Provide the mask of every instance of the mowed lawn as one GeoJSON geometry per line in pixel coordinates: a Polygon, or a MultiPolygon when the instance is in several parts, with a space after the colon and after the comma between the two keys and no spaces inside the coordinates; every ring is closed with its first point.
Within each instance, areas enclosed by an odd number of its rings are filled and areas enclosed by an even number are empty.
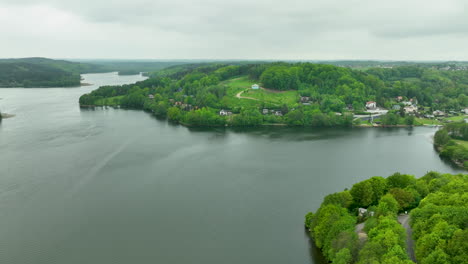
{"type": "Polygon", "coordinates": [[[468,149],[468,141],[462,140],[454,140],[456,143],[463,146],[467,149],[468,149]]]}
{"type": "Polygon", "coordinates": [[[452,121],[454,122],[458,122],[462,121],[466,118],[468,118],[468,115],[461,115],[459,116],[455,116],[446,118],[444,119],[452,121]]]}
{"type": "Polygon", "coordinates": [[[255,90],[251,89],[251,86],[257,82],[253,80],[249,80],[247,76],[226,80],[223,84],[227,86],[227,95],[225,99],[230,107],[259,107],[257,108],[265,107],[270,108],[275,107],[279,107],[285,104],[291,107],[296,106],[299,97],[297,91],[289,90],[291,91],[283,91],[279,92],[261,89],[255,90]],[[240,92],[244,92],[240,95],[243,97],[248,97],[258,99],[254,100],[245,98],[237,98],[236,95],[240,92]]]}
{"type": "Polygon", "coordinates": [[[116,106],[120,104],[120,100],[125,96],[116,96],[114,97],[110,97],[97,100],[96,99],[95,105],[100,106],[116,106]]]}

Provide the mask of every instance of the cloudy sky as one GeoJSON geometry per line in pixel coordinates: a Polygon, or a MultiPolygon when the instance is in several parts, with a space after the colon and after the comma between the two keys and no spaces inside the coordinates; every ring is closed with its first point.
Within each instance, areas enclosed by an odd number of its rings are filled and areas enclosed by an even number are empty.
{"type": "Polygon", "coordinates": [[[315,60],[357,59],[415,60],[468,60],[468,0],[166,0],[0,0],[0,58],[37,56],[57,58],[183,59],[292,59],[315,60]]]}

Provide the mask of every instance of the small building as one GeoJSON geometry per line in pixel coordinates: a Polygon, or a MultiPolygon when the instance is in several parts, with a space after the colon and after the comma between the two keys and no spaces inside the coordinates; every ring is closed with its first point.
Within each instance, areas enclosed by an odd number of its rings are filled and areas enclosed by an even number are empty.
{"type": "Polygon", "coordinates": [[[398,102],[402,101],[403,99],[403,97],[401,96],[397,96],[397,98],[396,98],[398,102]]]}
{"type": "Polygon", "coordinates": [[[468,108],[464,108],[466,109],[463,109],[460,111],[466,114],[468,114],[468,108]]]}
{"type": "Polygon", "coordinates": [[[262,114],[266,115],[267,114],[269,113],[269,110],[265,108],[262,110],[262,114]]]}
{"type": "Polygon", "coordinates": [[[154,99],[154,95],[150,94],[148,96],[149,99],[154,99]]]}
{"type": "Polygon", "coordinates": [[[304,96],[300,98],[300,102],[303,103],[308,103],[310,101],[310,97],[304,96]]]}
{"type": "Polygon", "coordinates": [[[397,104],[392,106],[392,110],[400,110],[401,108],[401,106],[397,104]]]}
{"type": "Polygon", "coordinates": [[[410,106],[414,104],[410,101],[403,101],[405,102],[401,102],[406,106],[410,106]]]}
{"type": "Polygon", "coordinates": [[[222,109],[221,111],[220,109],[219,115],[222,116],[227,116],[232,115],[232,112],[222,109]]]}
{"type": "Polygon", "coordinates": [[[275,116],[282,116],[282,114],[283,116],[282,111],[275,111],[275,116]]]}
{"type": "Polygon", "coordinates": [[[254,84],[250,87],[253,89],[259,89],[260,88],[258,84],[254,84]]]}
{"type": "Polygon", "coordinates": [[[445,116],[445,113],[444,112],[439,110],[435,110],[434,112],[433,110],[433,115],[436,116],[445,116]]]}
{"type": "Polygon", "coordinates": [[[374,216],[374,212],[372,211],[368,211],[367,209],[363,208],[358,208],[358,214],[360,217],[367,216],[374,216]]]}
{"type": "Polygon", "coordinates": [[[404,109],[405,113],[409,114],[410,113],[416,113],[418,111],[418,107],[413,105],[409,106],[405,106],[404,109]]]}
{"type": "Polygon", "coordinates": [[[376,102],[372,101],[368,101],[370,102],[366,102],[366,108],[369,109],[375,109],[377,106],[376,102]]]}

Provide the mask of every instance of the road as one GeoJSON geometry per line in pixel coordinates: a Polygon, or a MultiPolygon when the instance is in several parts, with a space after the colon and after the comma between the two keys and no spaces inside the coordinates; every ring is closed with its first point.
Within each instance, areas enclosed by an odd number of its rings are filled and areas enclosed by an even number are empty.
{"type": "Polygon", "coordinates": [[[259,101],[259,99],[250,97],[245,97],[241,96],[244,91],[242,91],[236,94],[236,96],[237,98],[242,99],[246,99],[255,100],[259,101]]]}
{"type": "Polygon", "coordinates": [[[416,260],[414,252],[414,241],[412,237],[412,230],[409,224],[409,222],[410,218],[408,214],[402,214],[398,216],[398,222],[404,227],[406,231],[406,235],[407,253],[411,260],[415,262],[416,262],[416,260]]]}

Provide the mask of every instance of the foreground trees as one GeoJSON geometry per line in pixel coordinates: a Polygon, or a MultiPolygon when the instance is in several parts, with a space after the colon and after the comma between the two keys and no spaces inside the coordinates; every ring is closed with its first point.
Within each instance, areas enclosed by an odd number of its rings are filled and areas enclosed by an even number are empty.
{"type": "Polygon", "coordinates": [[[397,220],[397,213],[412,209],[411,215],[411,223],[414,232],[413,237],[416,241],[416,257],[420,263],[439,263],[444,264],[467,263],[468,240],[468,233],[466,223],[468,223],[468,175],[453,175],[430,172],[418,180],[411,175],[395,173],[387,178],[376,177],[354,184],[351,190],[327,195],[317,212],[306,214],[305,223],[317,247],[321,248],[324,256],[334,263],[397,263],[406,264],[413,263],[409,258],[406,251],[406,232],[404,228],[397,220]],[[359,207],[366,207],[368,211],[363,215],[357,213],[359,207]],[[356,225],[360,221],[364,221],[364,227],[360,232],[356,225]]]}

